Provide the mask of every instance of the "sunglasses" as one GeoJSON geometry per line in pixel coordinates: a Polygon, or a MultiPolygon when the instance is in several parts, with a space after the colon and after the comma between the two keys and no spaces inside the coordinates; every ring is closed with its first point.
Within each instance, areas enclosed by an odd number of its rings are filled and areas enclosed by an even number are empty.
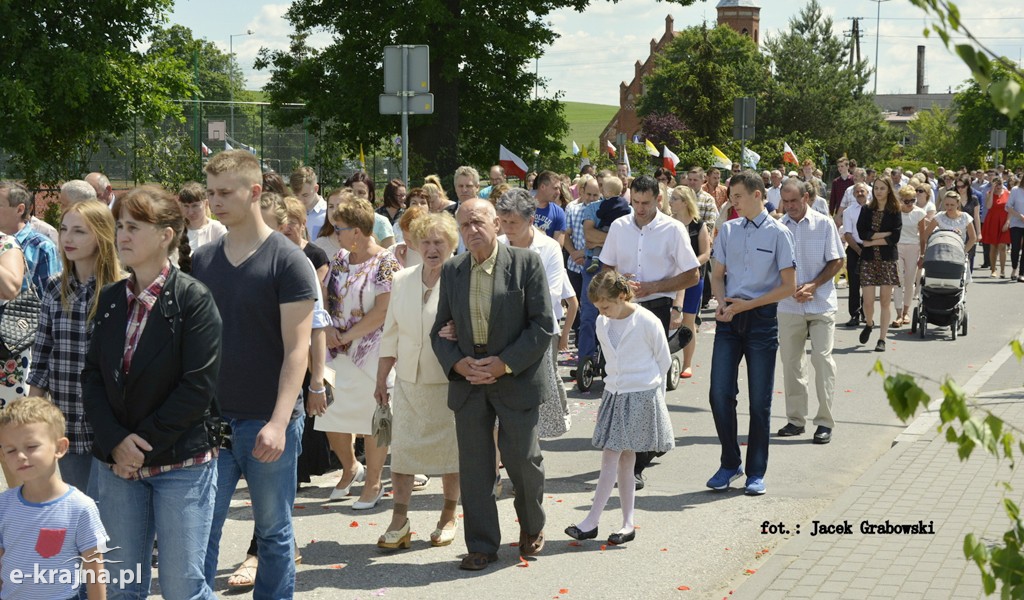
{"type": "Polygon", "coordinates": [[[915,202],[912,198],[911,200],[904,200],[903,199],[902,204],[906,205],[910,205],[915,204],[915,202]]]}

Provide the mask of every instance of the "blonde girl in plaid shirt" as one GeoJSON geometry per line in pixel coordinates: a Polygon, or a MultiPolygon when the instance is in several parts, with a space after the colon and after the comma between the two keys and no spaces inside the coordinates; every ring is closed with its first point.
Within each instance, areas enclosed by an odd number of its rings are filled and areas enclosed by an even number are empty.
{"type": "Polygon", "coordinates": [[[115,240],[115,222],[110,210],[103,202],[87,201],[69,206],[62,215],[59,247],[63,271],[49,279],[41,297],[42,305],[28,380],[31,396],[49,398],[63,413],[67,421],[67,435],[70,441],[69,453],[62,460],[61,469],[64,480],[95,499],[97,494],[92,455],[93,432],[85,418],[80,378],[85,362],[92,322],[97,310],[96,301],[98,289],[126,277],[117,255],[115,240]]]}

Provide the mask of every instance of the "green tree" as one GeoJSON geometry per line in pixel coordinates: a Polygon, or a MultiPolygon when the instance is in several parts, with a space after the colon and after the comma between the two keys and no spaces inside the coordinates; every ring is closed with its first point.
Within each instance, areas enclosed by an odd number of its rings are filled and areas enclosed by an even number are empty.
{"type": "Polygon", "coordinates": [[[639,104],[638,113],[644,117],[662,114],[672,114],[682,120],[691,135],[695,135],[698,143],[711,144],[731,136],[733,101],[737,97],[758,95],[764,88],[769,76],[767,63],[752,40],[723,25],[713,28],[705,24],[682,30],[668,46],[662,56],[657,57],[655,70],[644,80],[646,91],[639,104]]]}
{"type": "MultiPolygon", "coordinates": [[[[986,155],[992,152],[989,146],[991,129],[1007,129],[1007,142],[1011,149],[1020,149],[1020,142],[1024,129],[1024,114],[1019,114],[1011,120],[992,103],[990,95],[977,80],[969,80],[955,95],[957,134],[957,147],[962,157],[961,162],[969,166],[976,167],[981,165],[986,155]]],[[[1020,83],[1024,81],[1024,75],[1008,70],[998,64],[993,66],[990,76],[993,84],[1010,80],[1020,83]]]]}
{"type": "MultiPolygon", "coordinates": [[[[562,153],[560,138],[567,129],[558,98],[534,98],[535,86],[545,83],[524,66],[531,64],[557,36],[546,20],[552,11],[568,7],[583,12],[591,0],[498,0],[486,3],[439,0],[406,3],[398,10],[393,4],[352,0],[294,0],[286,16],[296,31],[288,51],[262,51],[256,67],[272,71],[266,90],[274,107],[289,102],[305,102],[305,111],[276,112],[276,122],[285,126],[305,122],[311,131],[320,131],[353,155],[360,145],[391,138],[399,129],[399,117],[378,115],[378,96],[383,90],[382,55],[385,44],[425,44],[431,46],[430,86],[436,100],[433,115],[410,117],[410,155],[426,170],[448,177],[461,161],[483,166],[496,162],[499,143],[523,157],[538,149],[542,157],[562,153]],[[312,30],[326,30],[335,41],[320,51],[310,47],[306,39],[312,30]]],[[[688,5],[694,0],[674,0],[675,4],[688,5]]]]}
{"type": "Polygon", "coordinates": [[[168,27],[159,27],[150,34],[150,46],[146,53],[146,57],[159,56],[170,56],[181,62],[189,77],[195,78],[197,71],[198,77],[198,92],[200,99],[226,101],[233,97],[238,99],[244,88],[245,80],[243,72],[227,53],[222,52],[215,44],[203,38],[195,39],[192,30],[182,25],[175,24],[168,27]],[[193,62],[198,57],[198,66],[193,62]]]}
{"type": "Polygon", "coordinates": [[[824,15],[817,0],[812,0],[789,22],[789,30],[775,36],[767,36],[764,46],[772,64],[773,75],[767,97],[771,100],[760,105],[758,111],[759,129],[769,138],[785,138],[794,134],[820,140],[828,156],[837,157],[845,153],[863,160],[869,160],[879,152],[888,136],[880,111],[863,91],[872,71],[865,60],[849,67],[849,47],[833,33],[833,20],[824,15]]]}
{"type": "Polygon", "coordinates": [[[169,115],[181,115],[181,107],[171,100],[192,95],[191,79],[183,78],[180,60],[158,52],[146,58],[132,48],[156,27],[172,6],[172,0],[138,0],[131,2],[108,0],[57,3],[43,0],[21,0],[17,2],[0,2],[0,116],[0,148],[12,155],[15,168],[30,185],[81,175],[85,161],[103,138],[122,133],[141,123],[158,123],[169,115]]]}
{"type": "Polygon", "coordinates": [[[938,106],[934,106],[929,109],[917,113],[916,118],[909,122],[908,127],[913,137],[908,153],[913,158],[935,164],[944,164],[955,165],[964,164],[963,156],[958,152],[957,141],[958,128],[955,122],[955,110],[951,108],[942,108],[938,106]]]}

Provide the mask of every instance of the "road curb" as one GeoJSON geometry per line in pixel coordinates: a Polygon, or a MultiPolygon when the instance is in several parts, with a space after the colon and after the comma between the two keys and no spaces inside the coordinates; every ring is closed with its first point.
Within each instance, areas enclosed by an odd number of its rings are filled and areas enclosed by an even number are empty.
{"type": "MultiPolygon", "coordinates": [[[[894,447],[902,443],[916,441],[920,436],[937,428],[940,421],[939,408],[943,400],[941,397],[935,397],[930,403],[927,408],[912,421],[893,441],[894,447]]],[[[993,375],[1014,355],[1008,343],[987,361],[962,387],[967,397],[976,396],[993,375]]],[[[1024,328],[1015,335],[1013,339],[1024,338],[1024,328]]]]}

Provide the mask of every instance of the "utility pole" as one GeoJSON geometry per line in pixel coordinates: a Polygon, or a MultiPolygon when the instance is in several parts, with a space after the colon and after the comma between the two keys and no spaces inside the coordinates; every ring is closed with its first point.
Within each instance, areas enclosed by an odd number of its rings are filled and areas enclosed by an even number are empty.
{"type": "Polygon", "coordinates": [[[848,17],[852,22],[852,29],[844,34],[851,38],[851,45],[848,64],[851,69],[861,61],[861,51],[860,40],[863,36],[859,24],[864,18],[862,17],[848,17]]]}
{"type": "Polygon", "coordinates": [[[880,20],[880,4],[890,0],[871,0],[877,3],[876,18],[876,49],[874,69],[874,94],[877,95],[879,60],[879,42],[880,20]]]}

